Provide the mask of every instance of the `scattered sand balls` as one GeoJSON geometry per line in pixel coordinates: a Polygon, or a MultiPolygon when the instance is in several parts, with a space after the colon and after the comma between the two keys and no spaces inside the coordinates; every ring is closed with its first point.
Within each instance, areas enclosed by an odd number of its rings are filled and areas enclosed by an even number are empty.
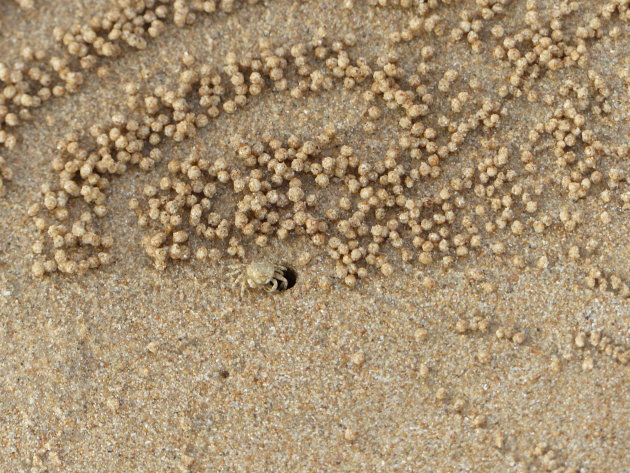
{"type": "MultiPolygon", "coordinates": [[[[582,331],[577,334],[573,341],[576,347],[588,353],[586,349],[590,347],[608,356],[623,365],[627,364],[630,359],[630,348],[613,342],[610,338],[604,335],[599,331],[586,332],[582,331]]],[[[582,366],[584,370],[589,370],[593,369],[594,363],[593,358],[587,355],[584,359],[582,366]]]]}
{"type": "MultiPolygon", "coordinates": [[[[93,70],[99,78],[107,78],[108,68],[101,64],[102,58],[115,58],[121,55],[127,46],[140,51],[145,49],[150,41],[163,33],[170,21],[181,27],[193,24],[199,14],[211,14],[220,9],[224,13],[235,13],[238,9],[232,0],[222,0],[219,4],[214,0],[202,1],[166,0],[158,2],[151,0],[142,0],[131,5],[126,1],[121,0],[106,11],[99,12],[85,24],[76,24],[65,30],[56,26],[52,35],[62,48],[49,57],[44,51],[25,48],[21,51],[23,61],[11,66],[0,63],[0,89],[4,89],[0,97],[0,145],[12,149],[17,141],[16,135],[7,132],[6,128],[13,129],[31,117],[31,111],[50,99],[76,92],[87,80],[87,74],[93,70]]],[[[23,10],[31,10],[37,5],[36,0],[13,0],[23,10]]],[[[189,55],[183,61],[190,67],[194,61],[189,55]]],[[[245,95],[238,95],[233,103],[242,103],[245,95]]],[[[249,0],[242,5],[255,5],[259,0],[249,0]]],[[[133,109],[138,100],[129,100],[129,104],[133,109]]],[[[258,86],[255,82],[251,87],[252,91],[258,86]]],[[[199,117],[198,123],[205,120],[199,117]]]]}
{"type": "MultiPolygon", "coordinates": [[[[540,442],[534,446],[529,453],[533,462],[532,466],[542,471],[562,471],[568,473],[577,473],[582,469],[580,468],[567,466],[566,462],[562,460],[558,451],[551,449],[546,442],[540,442]]],[[[527,465],[524,462],[523,465],[527,465]]]]}
{"type": "MultiPolygon", "coordinates": [[[[168,164],[170,174],[183,177],[185,181],[175,181],[167,175],[160,180],[160,189],[151,185],[144,189],[150,208],[147,214],[135,199],[130,202],[130,209],[136,212],[140,226],[146,226],[152,221],[162,223],[164,230],[146,238],[143,244],[158,268],[164,268],[168,259],[185,260],[193,253],[197,259],[204,260],[219,248],[189,250],[188,244],[192,232],[211,240],[228,242],[227,252],[229,256],[244,257],[244,250],[239,237],[229,235],[236,229],[245,237],[252,237],[257,245],[266,246],[273,232],[282,240],[292,232],[309,235],[316,246],[323,246],[328,225],[323,219],[307,212],[317,201],[316,195],[303,192],[302,180],[292,177],[298,174],[308,173],[319,187],[327,187],[330,177],[343,178],[349,165],[355,166],[357,161],[349,147],[342,147],[340,156],[319,158],[322,162],[311,162],[316,149],[311,141],[303,145],[295,138],[290,138],[288,148],[277,149],[275,140],[268,141],[271,148],[263,157],[261,149],[238,144],[238,152],[247,167],[256,167],[261,159],[273,156],[272,163],[260,163],[268,169],[251,169],[246,176],[243,169],[227,168],[222,159],[212,163],[195,155],[185,163],[173,162],[168,164]],[[210,199],[214,197],[218,187],[229,183],[237,193],[246,190],[234,221],[207,213],[210,199]],[[157,194],[171,189],[174,199],[158,205],[157,194]],[[284,209],[288,203],[293,205],[292,215],[285,215],[272,208],[284,209]],[[272,171],[269,181],[261,180],[267,171],[272,171]],[[180,212],[188,208],[191,212],[184,217],[180,212]],[[194,226],[190,229],[181,228],[188,223],[194,226]],[[280,190],[288,183],[288,191],[280,190]]],[[[151,95],[144,100],[149,128],[138,127],[138,122],[119,114],[112,117],[113,127],[91,127],[90,132],[101,154],[101,159],[93,162],[83,162],[91,150],[78,147],[77,136],[73,135],[59,145],[62,155],[53,161],[53,168],[60,173],[60,186],[64,194],[64,202],[81,195],[97,218],[108,213],[100,183],[107,186],[108,180],[104,175],[122,173],[131,165],[137,164],[141,169],[148,170],[161,160],[161,154],[155,146],[160,144],[159,133],[176,141],[185,139],[195,127],[195,123],[177,117],[193,84],[200,83],[202,89],[213,83],[219,85],[220,77],[204,66],[198,71],[188,69],[181,74],[188,87],[174,93],[156,87],[155,93],[167,108],[172,108],[173,124],[151,95]],[[148,153],[143,157],[137,152],[148,147],[148,153]],[[110,150],[116,153],[117,160],[112,160],[110,150]]],[[[360,210],[338,224],[349,244],[349,251],[338,255],[343,268],[345,282],[350,285],[367,276],[367,267],[358,265],[368,252],[357,245],[355,234],[365,235],[367,230],[360,210]]],[[[267,65],[256,69],[257,74],[266,73],[273,82],[283,81],[280,70],[288,64],[282,56],[267,55],[265,61],[267,65]]],[[[240,95],[248,93],[240,90],[243,75],[234,59],[228,56],[225,72],[240,95]]],[[[59,218],[65,211],[58,211],[57,195],[47,191],[43,197],[44,208],[59,218]]],[[[393,273],[392,265],[377,260],[376,265],[385,275],[393,273]]],[[[214,110],[219,97],[201,91],[201,102],[208,98],[214,110]]],[[[77,238],[85,236],[84,223],[74,223],[73,228],[77,238]]],[[[342,45],[334,48],[339,57],[347,58],[342,45]]],[[[138,87],[128,84],[127,93],[136,94],[138,87]]],[[[195,65],[192,57],[185,57],[184,63],[189,66],[195,65]]],[[[355,74],[354,80],[362,81],[366,74],[360,77],[355,74]]],[[[344,63],[350,66],[350,61],[344,58],[344,63]]],[[[133,100],[139,105],[143,100],[133,100]]]]}
{"type": "Polygon", "coordinates": [[[618,276],[615,274],[607,274],[603,271],[597,268],[591,268],[584,280],[587,287],[594,290],[596,288],[603,291],[608,291],[618,295],[623,298],[630,298],[630,285],[624,281],[618,276]]]}
{"type": "MultiPolygon", "coordinates": [[[[461,70],[442,70],[429,85],[436,48],[426,43],[420,50],[421,61],[408,78],[395,51],[377,58],[374,64],[351,53],[357,38],[329,41],[321,34],[311,41],[275,48],[266,39],[260,42],[258,52],[242,57],[227,53],[222,69],[200,64],[186,52],[176,87],[158,86],[142,97],[140,84],[125,84],[126,102],[134,118],[118,112],[107,125],[90,127],[87,137],[71,134],[59,144],[59,154],[52,163],[58,182],[42,191],[41,211],[31,216],[43,242],[32,247],[39,259],[32,271],[42,275],[42,267],[74,274],[110,262],[111,239],[100,234],[98,221],[108,214],[107,195],[113,180],[130,169],[149,171],[160,165],[168,171],[129,206],[147,233],[141,244],[157,268],[164,269],[170,261],[215,260],[223,256],[245,258],[249,246],[265,247],[292,237],[307,237],[316,249],[324,249],[335,264],[335,275],[350,288],[374,271],[393,278],[399,264],[441,265],[446,270],[478,248],[489,248],[499,258],[508,258],[517,269],[525,266],[523,256],[506,254],[516,247],[502,240],[509,234],[521,238],[532,228],[540,234],[553,226],[556,218],[542,212],[536,200],[550,180],[538,180],[535,144],[550,138],[560,183],[571,201],[582,199],[598,186],[602,203],[614,202],[627,180],[620,168],[603,169],[598,154],[620,160],[628,149],[607,149],[589,126],[588,113],[610,114],[609,91],[602,77],[589,69],[587,85],[566,81],[556,95],[543,98],[554,109],[550,119],[530,129],[529,142],[516,151],[484,136],[473,167],[462,169],[459,175],[442,184],[443,162],[453,158],[469,136],[498,127],[506,112],[505,102],[526,92],[523,81],[569,65],[585,66],[585,45],[571,46],[563,40],[561,22],[551,19],[552,31],[539,41],[545,27],[533,5],[525,14],[525,34],[514,37],[501,24],[486,25],[492,9],[477,16],[466,13],[450,39],[466,41],[474,51],[479,51],[484,35],[495,46],[494,54],[512,73],[496,94],[477,98],[478,78],[466,84],[461,70]],[[336,87],[362,87],[366,118],[375,126],[385,113],[396,113],[401,135],[383,155],[369,159],[337,141],[331,125],[313,141],[290,137],[266,137],[251,144],[232,136],[233,155],[220,157],[193,152],[189,159],[166,161],[160,147],[167,140],[180,142],[191,138],[223,113],[236,114],[262,93],[286,93],[295,99],[336,87]],[[235,211],[222,215],[213,208],[216,201],[237,195],[235,211]],[[336,205],[329,205],[323,190],[338,197],[336,205]],[[449,114],[440,116],[439,102],[449,103],[449,114]],[[79,219],[73,210],[79,205],[86,208],[79,219]],[[435,115],[435,124],[428,126],[423,117],[435,115]],[[434,183],[439,183],[434,192],[424,191],[434,183]]],[[[117,23],[97,15],[87,25],[55,30],[54,35],[67,54],[48,59],[43,52],[24,50],[23,57],[30,64],[50,63],[50,74],[42,68],[22,86],[16,78],[25,68],[0,65],[0,80],[10,85],[3,93],[15,97],[15,89],[29,87],[20,99],[25,108],[35,108],[49,97],[76,91],[103,57],[118,57],[125,46],[141,50],[171,22],[180,28],[193,23],[199,15],[221,11],[227,15],[245,6],[233,1],[178,2],[140,2],[132,8],[115,7],[110,14],[121,17],[117,23]],[[70,67],[77,59],[81,69],[70,67]]],[[[440,38],[445,29],[443,20],[431,5],[420,5],[406,27],[394,35],[393,41],[412,41],[421,32],[440,38]]],[[[2,115],[0,141],[9,146],[16,140],[4,130],[22,123],[20,112],[9,103],[2,115]]],[[[558,218],[568,232],[584,221],[582,214],[563,209],[558,218]]],[[[550,257],[543,255],[536,262],[537,268],[547,269],[550,257]]],[[[625,284],[611,277],[609,284],[623,294],[625,284]]],[[[491,282],[481,282],[480,287],[489,294],[497,289],[491,282]]],[[[597,37],[589,24],[577,36],[597,37]]],[[[430,290],[436,281],[425,275],[421,285],[430,290]]],[[[600,220],[612,224],[610,212],[603,211],[600,220]]],[[[569,257],[576,260],[580,255],[571,247],[569,257]]]]}
{"type": "Polygon", "coordinates": [[[461,318],[456,321],[454,325],[454,329],[457,333],[462,334],[470,334],[476,332],[483,333],[487,333],[490,325],[490,321],[488,317],[480,314],[477,314],[473,316],[468,318],[461,318]]]}
{"type": "Polygon", "coordinates": [[[512,327],[507,326],[503,326],[496,329],[495,334],[496,338],[501,339],[508,340],[517,345],[522,345],[526,339],[526,334],[522,331],[517,331],[512,327]]]}

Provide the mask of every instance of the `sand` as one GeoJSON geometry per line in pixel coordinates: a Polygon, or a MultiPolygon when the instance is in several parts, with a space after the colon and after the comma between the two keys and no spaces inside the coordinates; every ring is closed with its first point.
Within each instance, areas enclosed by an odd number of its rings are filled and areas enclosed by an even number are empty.
{"type": "MultiPolygon", "coordinates": [[[[16,127],[17,146],[0,150],[13,174],[0,205],[0,472],[326,472],[505,472],[536,471],[630,472],[630,388],[627,355],[630,345],[630,300],[613,288],[586,280],[593,267],[630,284],[630,221],[619,196],[629,188],[623,180],[609,204],[597,197],[605,186],[574,202],[559,185],[544,178],[554,173],[553,148],[537,152],[539,167],[530,182],[545,184],[536,200],[542,213],[554,216],[554,223],[540,235],[529,227],[520,235],[500,231],[450,266],[401,261],[398,251],[387,249],[394,272],[388,277],[373,269],[353,287],[345,287],[325,249],[314,247],[306,237],[274,238],[266,248],[246,243],[247,261],[290,262],[298,277],[295,287],[275,294],[249,290],[243,298],[226,273],[234,257],[212,262],[180,261],[159,272],[141,246],[144,230],[126,203],[164,175],[165,162],[148,173],[132,170],[115,179],[107,193],[109,212],[99,227],[114,238],[111,264],[79,275],[56,273],[34,278],[32,246],[38,234],[26,210],[40,200],[40,185],[56,181],[50,163],[58,153],[54,146],[66,133],[109,121],[113,113],[125,110],[126,95],[120,85],[133,80],[148,88],[175,81],[185,51],[205,63],[221,65],[226,52],[247,53],[263,38],[279,44],[310,40],[322,26],[333,39],[353,32],[358,40],[351,53],[375,63],[380,55],[395,48],[405,74],[412,75],[423,44],[436,47],[435,76],[455,67],[466,79],[479,78],[481,95],[490,94],[505,83],[506,71],[492,55],[495,42],[485,30],[484,54],[472,52],[465,40],[449,46],[447,39],[461,9],[476,10],[475,1],[461,1],[439,6],[447,32],[444,39],[429,36],[391,45],[388,34],[405,28],[413,13],[402,7],[372,7],[358,0],[350,10],[335,0],[301,1],[279,0],[240,6],[235,12],[202,15],[184,29],[167,22],[164,32],[141,50],[126,47],[120,57],[101,60],[108,73],[100,77],[91,69],[76,93],[52,99],[32,112],[33,119],[16,127]],[[582,215],[582,223],[569,231],[557,217],[563,206],[582,215]],[[493,254],[493,243],[504,241],[505,254],[493,254]],[[581,257],[571,260],[567,251],[577,245],[581,257]],[[516,254],[525,260],[522,269],[511,263],[516,254]]],[[[297,100],[285,92],[263,94],[232,115],[222,115],[192,139],[160,145],[167,158],[182,159],[194,150],[210,157],[230,156],[229,137],[236,133],[253,142],[268,131],[281,140],[292,134],[309,140],[333,122],[340,140],[368,158],[382,155],[399,132],[397,115],[386,107],[375,134],[366,134],[362,85],[350,90],[338,87],[297,100]]],[[[23,46],[62,51],[52,38],[52,28],[82,24],[111,4],[104,0],[35,0],[34,10],[22,11],[15,2],[3,0],[0,12],[0,62],[15,63],[23,46]]],[[[590,126],[607,146],[628,146],[629,126],[628,84],[616,72],[629,69],[630,47],[627,22],[614,15],[599,38],[589,39],[588,69],[596,70],[610,89],[610,112],[601,117],[588,116],[590,126]],[[616,26],[621,32],[614,38],[607,33],[616,26]]],[[[546,122],[555,107],[511,96],[499,125],[468,140],[446,165],[443,176],[428,184],[427,193],[438,191],[467,162],[475,161],[481,138],[491,138],[517,152],[536,122],[546,122]]],[[[534,84],[540,95],[556,93],[565,80],[589,83],[580,67],[548,72],[534,84]]],[[[507,32],[523,27],[527,2],[513,0],[499,20],[507,32]]],[[[581,1],[579,10],[568,17],[568,27],[588,23],[600,2],[581,1]]],[[[619,168],[629,177],[628,155],[604,158],[601,172],[619,168]]],[[[541,16],[550,15],[555,1],[537,1],[541,16]]],[[[449,113],[448,103],[438,95],[438,113],[449,113]]]]}

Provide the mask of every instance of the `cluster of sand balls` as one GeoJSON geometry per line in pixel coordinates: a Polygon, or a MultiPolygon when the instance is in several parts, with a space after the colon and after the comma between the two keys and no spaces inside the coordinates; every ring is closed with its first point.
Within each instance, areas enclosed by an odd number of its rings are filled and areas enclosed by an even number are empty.
{"type": "Polygon", "coordinates": [[[86,24],[81,25],[75,24],[67,30],[56,28],[53,32],[54,38],[62,44],[70,55],[79,58],[82,67],[86,69],[94,66],[97,61],[96,56],[117,57],[122,53],[122,42],[135,49],[144,49],[147,45],[146,37],[157,37],[165,30],[165,20],[169,13],[169,8],[165,3],[152,0],[144,1],[137,1],[119,0],[113,8],[101,14],[95,16],[86,24]]]}
{"type": "MultiPolygon", "coordinates": [[[[606,203],[610,202],[613,194],[627,178],[621,169],[610,168],[606,176],[600,169],[602,161],[620,161],[628,156],[630,149],[627,144],[611,147],[601,141],[587,123],[585,113],[598,113],[601,109],[599,105],[603,102],[603,108],[610,109],[603,96],[595,96],[594,100],[589,99],[589,87],[578,87],[574,99],[569,96],[570,92],[576,90],[575,85],[566,85],[560,88],[559,93],[565,100],[561,107],[554,110],[553,117],[546,122],[540,122],[529,134],[529,142],[534,146],[547,137],[552,137],[554,141],[553,150],[558,170],[565,170],[558,182],[566,191],[569,198],[574,201],[584,198],[596,188],[608,187],[601,191],[601,199],[606,203]]],[[[600,88],[596,84],[591,90],[600,88]]]]}
{"type": "MultiPolygon", "coordinates": [[[[155,221],[161,227],[161,231],[145,238],[143,242],[147,252],[154,260],[157,267],[164,268],[167,258],[178,259],[190,257],[188,227],[209,242],[213,247],[200,246],[194,254],[198,259],[215,258],[221,254],[220,247],[231,256],[245,256],[242,240],[251,239],[258,246],[266,246],[273,237],[283,240],[292,235],[307,235],[316,246],[324,245],[330,224],[313,211],[322,212],[316,192],[308,193],[303,187],[328,187],[331,176],[341,177],[358,166],[358,161],[349,147],[342,147],[337,156],[321,156],[319,143],[311,142],[302,143],[295,137],[290,137],[287,144],[272,138],[251,145],[235,142],[237,149],[235,159],[241,166],[231,164],[223,157],[212,162],[195,153],[183,161],[171,160],[168,164],[169,174],[160,179],[159,188],[146,186],[144,192],[148,199],[148,210],[141,209],[135,198],[129,204],[137,213],[141,227],[155,221]],[[220,212],[221,195],[238,196],[235,209],[228,220],[220,212]],[[220,246],[215,245],[230,238],[228,243],[220,246]]],[[[327,212],[328,217],[335,212],[327,212]]]]}
{"type": "Polygon", "coordinates": [[[528,453],[528,459],[520,462],[523,466],[523,470],[527,469],[537,471],[561,471],[564,473],[578,473],[584,469],[567,465],[567,462],[563,459],[559,450],[551,448],[546,442],[540,442],[528,453]]]}
{"type": "Polygon", "coordinates": [[[596,288],[600,290],[607,290],[617,294],[624,298],[630,298],[630,286],[625,282],[616,274],[605,274],[601,269],[593,268],[588,273],[588,274],[585,278],[585,282],[588,287],[592,289],[596,288]]]}
{"type": "Polygon", "coordinates": [[[13,176],[11,169],[7,166],[5,158],[0,155],[0,197],[4,196],[6,192],[5,182],[11,180],[13,176]]]}
{"type": "MultiPolygon", "coordinates": [[[[360,88],[365,104],[365,132],[374,133],[385,113],[398,113],[399,139],[381,156],[363,156],[336,140],[333,127],[313,139],[267,135],[252,144],[231,136],[234,155],[218,157],[197,150],[184,160],[168,160],[168,174],[144,189],[144,202],[135,197],[129,203],[141,226],[149,227],[141,245],[161,270],[172,260],[219,258],[222,254],[245,259],[247,245],[267,246],[271,240],[303,235],[335,261],[336,275],[351,287],[374,267],[387,276],[393,274],[392,254],[398,252],[402,261],[426,265],[439,261],[446,268],[475,249],[486,249],[522,268],[529,262],[505,239],[545,231],[558,221],[571,231],[583,218],[564,209],[558,216],[540,212],[537,201],[549,179],[538,172],[536,142],[547,134],[555,138],[558,169],[572,168],[566,187],[572,200],[585,197],[584,189],[606,182],[604,170],[593,157],[601,153],[615,161],[624,158],[627,148],[604,148],[586,123],[586,116],[607,114],[607,90],[593,72],[583,87],[569,83],[557,93],[564,103],[547,123],[538,124],[517,152],[486,134],[500,125],[508,98],[522,96],[525,82],[543,74],[545,70],[576,64],[584,57],[581,47],[564,43],[560,26],[550,31],[532,20],[516,37],[506,37],[494,27],[493,38],[503,40],[507,61],[516,69],[495,95],[479,96],[479,80],[464,78],[456,68],[433,74],[434,48],[423,45],[415,72],[409,76],[395,50],[377,59],[374,64],[350,54],[356,39],[350,35],[341,41],[326,41],[321,33],[312,41],[274,49],[266,39],[260,42],[258,55],[226,55],[223,70],[199,64],[188,54],[175,88],[160,86],[141,96],[141,84],[130,83],[125,88],[130,115],[115,114],[110,125],[90,127],[88,136],[71,135],[59,145],[60,155],[52,162],[59,181],[42,189],[43,204],[31,210],[37,226],[52,241],[53,254],[40,245],[33,249],[41,256],[33,270],[37,276],[52,270],[79,272],[109,261],[110,238],[99,235],[97,221],[108,213],[106,195],[112,181],[132,166],[148,171],[164,160],[160,147],[165,140],[181,141],[192,138],[219,115],[236,113],[261,94],[286,92],[294,99],[336,87],[360,88]],[[479,140],[479,148],[470,152],[469,166],[451,166],[471,136],[479,140]],[[579,146],[585,158],[570,154],[579,146]],[[553,63],[547,55],[565,59],[553,63]],[[83,203],[65,207],[77,199],[83,203]],[[568,100],[575,93],[578,103],[568,100]],[[235,208],[228,205],[237,196],[235,208]]],[[[622,193],[626,180],[621,170],[607,169],[608,187],[600,193],[603,203],[622,193]]],[[[94,48],[76,28],[61,39],[84,59],[94,48]]],[[[213,2],[175,2],[174,8],[186,24],[196,11],[211,11],[213,2]]],[[[418,10],[424,30],[434,34],[436,1],[418,10]]],[[[100,32],[131,31],[121,16],[114,22],[92,22],[100,32]]],[[[155,10],[137,22],[137,39],[152,26],[155,10]]],[[[146,2],[124,15],[140,15],[164,5],[146,2]]],[[[544,270],[550,261],[544,253],[534,263],[544,270]]],[[[528,12],[534,12],[536,6],[528,1],[528,12]]],[[[230,12],[230,1],[219,5],[230,12]]],[[[553,104],[558,97],[550,97],[545,103],[553,104]]],[[[115,32],[112,42],[122,38],[115,32]]]]}
{"type": "Polygon", "coordinates": [[[605,354],[623,365],[627,364],[630,359],[630,349],[629,347],[614,343],[610,337],[603,335],[601,331],[593,331],[591,332],[579,332],[574,339],[575,346],[580,349],[591,346],[601,353],[605,354]]]}
{"type": "MultiPolygon", "coordinates": [[[[337,153],[325,148],[334,139],[334,132],[330,129],[314,141],[303,142],[293,135],[285,143],[271,137],[249,144],[234,139],[234,155],[212,161],[193,152],[185,161],[171,160],[168,164],[169,174],[161,178],[158,186],[144,187],[148,208],[143,208],[135,197],[129,204],[136,213],[141,226],[157,227],[157,232],[148,234],[142,243],[158,268],[164,269],[168,260],[188,259],[193,255],[202,260],[227,256],[244,256],[245,242],[250,241],[264,248],[272,238],[283,240],[292,235],[305,235],[316,247],[326,245],[328,254],[336,263],[336,275],[351,286],[369,274],[369,267],[374,267],[387,276],[394,272],[384,249],[388,246],[399,250],[403,260],[430,264],[437,256],[447,268],[456,258],[465,256],[483,242],[478,227],[473,223],[476,215],[463,212],[464,194],[472,192],[474,180],[489,181],[471,169],[465,169],[461,178],[455,178],[429,199],[417,194],[422,178],[422,163],[400,164],[396,150],[390,150],[383,159],[371,164],[364,156],[357,156],[349,146],[339,145],[337,153]],[[225,218],[221,196],[239,196],[234,210],[225,218]],[[202,236],[210,245],[191,249],[191,235],[202,236]],[[325,199],[320,188],[335,196],[334,202],[325,199]]],[[[512,195],[522,195],[522,189],[514,189],[496,202],[497,211],[503,209],[496,219],[485,224],[487,231],[494,232],[498,225],[505,229],[510,221],[513,234],[522,232],[513,216],[519,213],[534,213],[538,209],[528,197],[521,211],[513,204],[512,195]]],[[[481,170],[500,169],[506,162],[506,149],[500,148],[495,158],[483,163],[481,170]]],[[[502,187],[503,171],[489,171],[496,179],[492,180],[492,189],[502,187]]],[[[506,250],[501,242],[493,245],[493,252],[500,254],[506,250]]],[[[488,192],[485,186],[477,184],[477,193],[485,197],[488,192]]],[[[485,214],[484,206],[479,205],[476,214],[485,214]]]]}
{"type": "Polygon", "coordinates": [[[111,9],[94,16],[85,24],[75,24],[67,30],[56,28],[53,33],[56,40],[62,43],[70,55],[79,58],[82,68],[90,68],[97,64],[97,57],[118,57],[123,51],[124,45],[140,50],[145,49],[150,39],[155,38],[164,32],[168,24],[172,23],[181,28],[194,23],[198,14],[203,13],[209,14],[217,11],[231,13],[244,6],[258,3],[258,0],[149,0],[118,0],[111,9]]]}
{"type": "Polygon", "coordinates": [[[21,60],[10,66],[0,62],[0,144],[12,149],[17,144],[17,138],[13,130],[22,123],[32,118],[32,111],[53,97],[60,97],[69,92],[76,91],[83,81],[83,77],[81,73],[72,70],[67,59],[56,57],[49,57],[45,51],[25,48],[21,52],[21,60]]]}
{"type": "Polygon", "coordinates": [[[100,235],[95,225],[95,219],[99,216],[103,216],[106,210],[102,205],[103,195],[98,189],[103,182],[97,183],[89,192],[86,185],[79,191],[71,184],[72,180],[67,180],[65,188],[53,190],[49,184],[42,185],[41,191],[43,204],[36,203],[29,208],[28,212],[41,236],[34,241],[31,249],[36,258],[31,270],[35,276],[40,277],[47,273],[58,271],[69,274],[80,273],[111,263],[111,257],[107,250],[113,246],[113,237],[100,235]],[[85,198],[95,202],[93,210],[85,210],[78,215],[70,226],[67,222],[71,220],[70,216],[69,199],[77,192],[83,190],[85,198]],[[52,257],[45,258],[46,239],[52,247],[52,257]],[[42,214],[44,210],[49,214],[48,218],[42,214]]]}
{"type": "Polygon", "coordinates": [[[33,247],[37,258],[32,271],[37,275],[56,270],[70,273],[83,271],[109,261],[109,254],[105,250],[111,246],[111,237],[99,235],[97,221],[108,213],[106,194],[112,180],[132,166],[149,171],[163,158],[159,146],[165,140],[181,141],[195,136],[198,130],[223,113],[234,113],[247,104],[248,100],[266,90],[286,90],[288,86],[285,71],[290,65],[299,68],[299,74],[308,78],[306,90],[316,91],[331,80],[333,63],[323,64],[323,59],[334,59],[334,65],[342,63],[353,81],[361,80],[366,76],[360,69],[349,63],[344,49],[347,43],[337,42],[328,47],[321,38],[292,48],[272,49],[268,42],[262,41],[260,45],[261,53],[259,57],[247,56],[239,61],[234,55],[228,55],[224,71],[217,71],[206,65],[195,66],[195,59],[187,54],[183,59],[185,67],[175,90],[159,87],[143,97],[138,96],[138,84],[128,84],[125,88],[128,95],[127,105],[137,114],[135,118],[118,113],[112,117],[112,123],[106,126],[91,126],[87,137],[71,133],[57,145],[59,155],[52,162],[53,169],[57,174],[57,182],[42,187],[42,203],[34,205],[29,212],[43,238],[33,247]],[[69,251],[76,255],[69,258],[69,251]]]}
{"type": "MultiPolygon", "coordinates": [[[[25,47],[21,53],[22,59],[11,65],[0,62],[0,145],[12,149],[17,143],[16,128],[32,117],[32,111],[51,98],[63,96],[77,91],[88,79],[88,71],[94,68],[99,76],[105,76],[108,71],[99,58],[113,58],[123,54],[125,47],[140,50],[146,48],[149,40],[160,35],[171,22],[180,27],[192,24],[199,13],[212,13],[216,11],[231,13],[244,6],[258,3],[258,0],[185,1],[181,0],[118,0],[113,7],[94,16],[86,24],[76,24],[67,29],[56,27],[53,31],[53,38],[62,45],[63,50],[52,53],[25,47]]],[[[15,0],[22,9],[31,9],[35,6],[33,0],[15,0]]]]}

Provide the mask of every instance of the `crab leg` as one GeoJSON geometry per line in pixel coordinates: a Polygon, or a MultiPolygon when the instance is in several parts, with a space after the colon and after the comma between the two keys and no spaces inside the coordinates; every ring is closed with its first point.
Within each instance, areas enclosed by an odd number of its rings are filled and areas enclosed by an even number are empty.
{"type": "Polygon", "coordinates": [[[278,281],[276,279],[272,279],[272,286],[265,286],[265,291],[269,292],[273,292],[277,290],[278,285],[278,281]]]}
{"type": "Polygon", "coordinates": [[[285,290],[288,286],[288,280],[283,276],[281,275],[276,277],[276,281],[278,281],[279,282],[281,287],[282,287],[282,290],[285,290]]]}

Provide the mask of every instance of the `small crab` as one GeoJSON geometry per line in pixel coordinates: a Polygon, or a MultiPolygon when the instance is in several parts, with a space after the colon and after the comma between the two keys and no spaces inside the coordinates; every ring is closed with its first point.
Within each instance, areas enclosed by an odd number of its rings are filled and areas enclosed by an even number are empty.
{"type": "Polygon", "coordinates": [[[231,266],[232,272],[229,274],[236,277],[233,285],[241,284],[241,296],[244,295],[245,290],[248,286],[253,289],[263,289],[268,292],[275,292],[287,289],[289,283],[284,274],[287,269],[285,266],[274,264],[267,262],[253,262],[248,265],[237,265],[231,266]]]}

